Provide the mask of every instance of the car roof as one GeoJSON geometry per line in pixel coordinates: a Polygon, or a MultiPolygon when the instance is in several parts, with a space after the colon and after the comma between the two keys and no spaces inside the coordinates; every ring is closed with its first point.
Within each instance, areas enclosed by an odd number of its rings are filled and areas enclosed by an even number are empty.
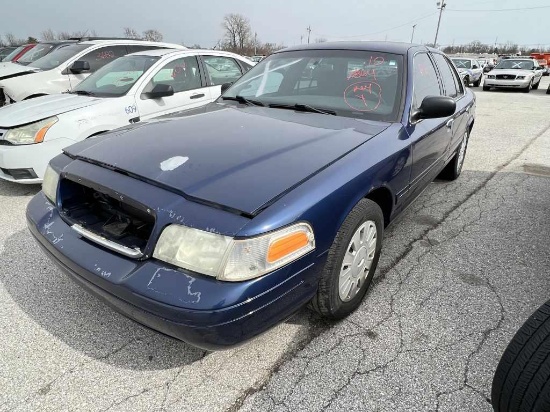
{"type": "Polygon", "coordinates": [[[128,39],[113,39],[111,40],[87,40],[78,42],[78,44],[91,45],[89,46],[96,45],[103,45],[107,44],[120,45],[120,44],[127,45],[149,45],[164,46],[168,48],[187,49],[186,47],[181,45],[169,43],[155,42],[151,41],[147,41],[128,39]]]}
{"type": "Polygon", "coordinates": [[[294,46],[275,52],[276,53],[291,51],[310,50],[343,50],[366,51],[377,51],[398,54],[406,54],[411,48],[420,48],[440,53],[438,50],[421,45],[411,43],[397,42],[369,41],[355,41],[353,42],[328,42],[305,45],[294,46]]]}
{"type": "Polygon", "coordinates": [[[159,57],[171,54],[193,54],[197,53],[202,54],[214,54],[220,56],[243,57],[234,53],[216,50],[200,49],[174,49],[166,48],[168,49],[163,49],[147,50],[136,52],[129,55],[139,55],[152,56],[159,57]]]}

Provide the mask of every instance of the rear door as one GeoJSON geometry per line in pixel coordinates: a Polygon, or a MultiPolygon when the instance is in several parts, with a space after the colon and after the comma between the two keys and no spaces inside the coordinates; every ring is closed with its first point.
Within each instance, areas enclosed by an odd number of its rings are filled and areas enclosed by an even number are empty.
{"type": "Polygon", "coordinates": [[[209,88],[207,86],[201,73],[197,56],[188,56],[175,58],[167,62],[158,69],[150,78],[141,90],[136,97],[137,106],[141,120],[144,120],[172,113],[178,111],[186,110],[202,106],[212,101],[209,88]],[[174,95],[162,98],[152,99],[148,95],[157,84],[164,84],[171,85],[174,90],[174,95]]]}
{"type": "Polygon", "coordinates": [[[244,71],[242,67],[232,58],[226,56],[206,55],[202,55],[201,57],[205,70],[206,78],[213,101],[221,95],[221,86],[226,83],[233,83],[241,77],[244,71]]]}

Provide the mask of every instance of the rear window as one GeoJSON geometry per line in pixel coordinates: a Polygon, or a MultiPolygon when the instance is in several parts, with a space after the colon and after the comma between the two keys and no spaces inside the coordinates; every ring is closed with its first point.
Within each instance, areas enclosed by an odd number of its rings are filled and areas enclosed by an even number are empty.
{"type": "MultiPolygon", "coordinates": [[[[77,44],[73,44],[64,46],[48,54],[33,62],[30,66],[44,70],[49,70],[59,66],[82,51],[90,47],[89,45],[77,44]]],[[[31,52],[38,47],[38,46],[30,50],[31,52]]]]}

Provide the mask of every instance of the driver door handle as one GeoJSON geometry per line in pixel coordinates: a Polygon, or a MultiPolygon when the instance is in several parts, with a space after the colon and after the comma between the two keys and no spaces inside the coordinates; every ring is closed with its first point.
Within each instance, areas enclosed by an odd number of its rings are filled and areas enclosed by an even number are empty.
{"type": "Polygon", "coordinates": [[[446,124],[447,129],[452,130],[453,125],[454,123],[454,119],[450,119],[452,120],[449,120],[446,124]]]}
{"type": "Polygon", "coordinates": [[[190,99],[196,99],[204,97],[206,95],[203,93],[201,94],[195,94],[191,95],[190,99]]]}

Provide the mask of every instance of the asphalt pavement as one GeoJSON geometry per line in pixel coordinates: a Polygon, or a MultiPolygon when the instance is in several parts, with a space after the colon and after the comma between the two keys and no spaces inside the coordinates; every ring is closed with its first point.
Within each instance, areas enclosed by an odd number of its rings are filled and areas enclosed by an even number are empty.
{"type": "Polygon", "coordinates": [[[0,369],[0,411],[161,411],[318,411],[322,410],[377,411],[490,411],[489,397],[492,375],[502,351],[519,326],[541,304],[550,298],[550,215],[547,211],[550,205],[550,97],[544,94],[549,79],[545,77],[540,89],[527,94],[506,91],[486,92],[475,90],[478,98],[476,123],[470,140],[463,174],[455,183],[434,182],[387,232],[377,276],[362,307],[346,320],[329,324],[305,309],[293,318],[240,348],[211,354],[152,332],[123,317],[77,287],[52,265],[35,244],[27,230],[24,215],[25,205],[39,188],[0,182],[0,369]]]}

